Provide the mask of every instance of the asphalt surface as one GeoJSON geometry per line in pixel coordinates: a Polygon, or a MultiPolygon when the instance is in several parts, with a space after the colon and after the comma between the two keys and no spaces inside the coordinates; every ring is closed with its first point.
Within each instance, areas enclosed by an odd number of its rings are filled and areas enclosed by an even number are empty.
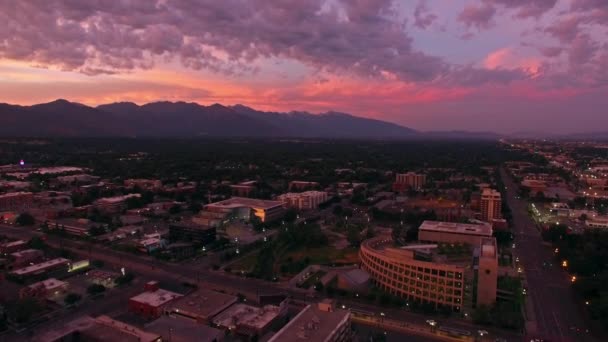
{"type": "MultiPolygon", "coordinates": [[[[283,284],[248,278],[247,279],[234,275],[229,275],[220,271],[211,271],[206,267],[189,264],[178,264],[161,262],[149,256],[133,254],[114,250],[102,245],[91,244],[83,241],[72,240],[51,235],[46,235],[48,245],[56,247],[61,246],[91,260],[102,260],[108,265],[112,265],[117,270],[123,267],[127,270],[162,282],[185,282],[197,283],[208,288],[233,293],[242,293],[249,296],[255,296],[259,294],[271,294],[284,293],[290,295],[293,299],[308,302],[317,302],[321,297],[311,298],[308,290],[288,288],[283,284]]],[[[441,319],[434,316],[428,316],[399,309],[380,307],[347,300],[342,301],[348,308],[370,313],[375,317],[383,316],[388,320],[402,321],[412,325],[429,328],[425,320],[432,319],[437,321],[438,325],[470,331],[473,335],[480,329],[487,330],[492,338],[501,337],[508,341],[518,341],[522,338],[516,334],[488,328],[481,328],[465,320],[454,318],[441,319]]],[[[15,238],[27,240],[33,236],[43,234],[28,228],[0,225],[0,233],[15,238]]]]}
{"type": "Polygon", "coordinates": [[[527,201],[518,198],[518,187],[504,169],[501,169],[501,175],[507,190],[507,201],[512,211],[514,240],[516,247],[514,251],[514,257],[519,257],[519,263],[523,270],[527,285],[527,301],[530,301],[533,308],[530,317],[534,320],[527,324],[527,335],[542,338],[551,341],[595,341],[587,331],[587,327],[582,317],[582,303],[577,303],[571,287],[570,277],[554,259],[554,255],[551,247],[544,244],[539,231],[527,210],[527,201]],[[551,262],[554,266],[546,267],[542,264],[551,262]]]}

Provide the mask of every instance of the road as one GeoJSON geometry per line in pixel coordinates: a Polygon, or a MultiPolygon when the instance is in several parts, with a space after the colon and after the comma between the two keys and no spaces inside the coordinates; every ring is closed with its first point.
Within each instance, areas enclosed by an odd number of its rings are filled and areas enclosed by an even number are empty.
{"type": "MultiPolygon", "coordinates": [[[[242,293],[250,297],[255,297],[258,293],[269,294],[284,293],[289,295],[294,299],[310,303],[309,291],[302,289],[292,289],[281,283],[274,283],[252,278],[245,279],[235,275],[229,275],[220,271],[213,271],[190,264],[178,264],[161,262],[149,256],[139,255],[118,251],[99,245],[47,235],[47,243],[54,247],[61,246],[92,260],[102,260],[108,265],[113,265],[117,270],[123,266],[127,271],[131,271],[162,282],[166,281],[198,283],[205,287],[232,293],[242,293]]],[[[376,316],[382,315],[387,319],[405,322],[409,324],[426,327],[426,319],[435,319],[441,325],[467,330],[475,334],[479,328],[468,321],[453,318],[445,319],[439,319],[434,316],[427,316],[398,309],[384,308],[353,301],[343,300],[342,302],[349,308],[372,313],[376,316]]],[[[35,235],[42,235],[30,229],[4,225],[0,225],[0,234],[26,240],[35,235]]],[[[491,336],[504,338],[509,341],[517,341],[521,338],[516,334],[483,328],[491,332],[491,336]]]]}
{"type": "Polygon", "coordinates": [[[528,290],[527,301],[531,301],[533,309],[530,317],[533,321],[527,324],[527,334],[534,336],[539,336],[549,340],[568,341],[591,341],[595,340],[586,332],[587,328],[582,317],[581,306],[576,303],[571,288],[570,276],[554,262],[552,267],[543,267],[543,262],[553,261],[554,256],[550,247],[544,245],[540,234],[533,220],[529,217],[527,207],[528,203],[518,197],[517,186],[505,170],[501,168],[501,176],[507,189],[507,201],[512,211],[514,239],[516,245],[514,256],[518,257],[524,272],[528,290]]]}

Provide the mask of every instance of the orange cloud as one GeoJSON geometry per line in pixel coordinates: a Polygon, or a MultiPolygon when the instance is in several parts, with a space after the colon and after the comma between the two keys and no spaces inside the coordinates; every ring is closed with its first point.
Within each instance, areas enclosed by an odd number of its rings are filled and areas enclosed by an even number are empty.
{"type": "Polygon", "coordinates": [[[519,56],[518,52],[509,47],[499,49],[487,55],[485,59],[481,62],[483,66],[488,69],[519,69],[523,70],[530,75],[537,75],[542,64],[540,57],[533,56],[523,57],[519,56]]]}

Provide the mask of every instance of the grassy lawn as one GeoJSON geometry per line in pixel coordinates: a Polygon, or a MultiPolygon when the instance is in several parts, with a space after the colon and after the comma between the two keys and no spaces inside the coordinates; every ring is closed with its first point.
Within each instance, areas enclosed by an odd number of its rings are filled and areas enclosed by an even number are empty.
{"type": "Polygon", "coordinates": [[[258,255],[258,253],[257,252],[253,252],[239,259],[235,262],[232,264],[230,264],[230,268],[234,271],[242,271],[247,272],[251,271],[254,267],[256,263],[258,255]]]}
{"type": "Polygon", "coordinates": [[[320,264],[324,265],[333,264],[354,264],[359,262],[358,249],[354,248],[336,249],[332,246],[323,246],[325,247],[302,249],[288,252],[281,257],[281,261],[286,260],[290,257],[294,260],[301,260],[308,258],[310,262],[308,264],[320,264]]]}

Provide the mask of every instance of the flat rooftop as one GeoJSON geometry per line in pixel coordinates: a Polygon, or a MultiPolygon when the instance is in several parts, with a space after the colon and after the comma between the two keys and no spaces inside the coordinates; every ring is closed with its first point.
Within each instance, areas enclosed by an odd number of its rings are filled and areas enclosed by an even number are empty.
{"type": "Polygon", "coordinates": [[[232,208],[247,207],[258,209],[269,209],[284,205],[279,201],[264,200],[247,198],[241,197],[232,197],[232,198],[217,202],[213,203],[207,205],[207,207],[232,208]]]}
{"type": "Polygon", "coordinates": [[[177,293],[162,289],[159,289],[155,291],[150,291],[144,292],[136,296],[130,298],[130,300],[146,304],[153,307],[158,307],[170,302],[174,300],[182,297],[182,295],[177,293]]]}
{"type": "Polygon", "coordinates": [[[324,341],[333,334],[335,329],[349,319],[350,312],[345,310],[336,310],[332,312],[321,311],[317,305],[310,305],[305,308],[285,326],[271,338],[268,342],[308,341],[324,341]]]}
{"type": "Polygon", "coordinates": [[[60,166],[56,167],[43,167],[38,169],[36,173],[43,174],[54,174],[68,172],[81,172],[85,169],[83,169],[79,167],[63,166],[60,166]]]}
{"type": "Polygon", "coordinates": [[[19,251],[9,254],[14,258],[19,258],[30,255],[38,255],[42,256],[43,254],[44,253],[40,250],[36,249],[27,249],[19,251]]]}
{"type": "Polygon", "coordinates": [[[10,273],[17,275],[24,275],[44,270],[48,268],[63,264],[69,264],[70,260],[63,258],[57,258],[55,259],[49,260],[41,263],[32,265],[24,268],[14,270],[10,273]]]}
{"type": "Polygon", "coordinates": [[[15,241],[9,242],[1,244],[0,243],[0,247],[5,247],[3,248],[10,247],[18,246],[26,244],[26,242],[22,240],[17,240],[15,241]]]}
{"type": "Polygon", "coordinates": [[[486,257],[496,258],[497,252],[496,240],[493,238],[483,238],[481,242],[481,256],[486,257]]]}
{"type": "Polygon", "coordinates": [[[0,198],[5,198],[16,197],[26,195],[33,195],[33,193],[29,192],[10,192],[12,193],[7,193],[0,195],[0,198]]]}
{"type": "Polygon", "coordinates": [[[171,303],[169,309],[174,312],[188,316],[200,317],[205,319],[214,316],[236,302],[237,298],[231,295],[205,289],[198,289],[198,290],[171,303]]]}
{"type": "Polygon", "coordinates": [[[68,285],[68,283],[54,278],[50,278],[48,279],[34,283],[28,286],[30,288],[36,288],[41,286],[50,291],[51,290],[62,287],[68,285]]]}
{"type": "Polygon", "coordinates": [[[312,190],[298,193],[291,192],[285,193],[279,196],[281,198],[299,198],[309,196],[318,196],[327,195],[327,193],[323,191],[319,191],[312,190]]]}
{"type": "Polygon", "coordinates": [[[213,323],[219,326],[233,329],[237,327],[237,325],[245,325],[250,327],[254,327],[258,329],[262,329],[274,320],[280,314],[280,307],[272,305],[268,305],[260,308],[240,303],[231,306],[218,315],[213,319],[213,323]]]}
{"type": "Polygon", "coordinates": [[[426,221],[423,222],[421,226],[419,227],[419,231],[427,231],[443,233],[458,234],[473,235],[484,236],[488,237],[492,236],[492,226],[484,224],[468,224],[452,222],[432,221],[426,221]]]}
{"type": "Polygon", "coordinates": [[[128,199],[128,198],[135,197],[141,197],[141,194],[137,193],[131,193],[133,194],[121,195],[123,196],[108,197],[102,198],[97,200],[98,203],[119,203],[128,199]]]}
{"type": "Polygon", "coordinates": [[[164,340],[175,342],[188,342],[192,341],[201,342],[208,342],[219,341],[223,339],[225,333],[221,330],[197,323],[190,320],[177,318],[169,316],[162,316],[162,317],[146,325],[145,330],[162,336],[164,340]],[[172,331],[169,337],[168,331],[172,331]]]}

